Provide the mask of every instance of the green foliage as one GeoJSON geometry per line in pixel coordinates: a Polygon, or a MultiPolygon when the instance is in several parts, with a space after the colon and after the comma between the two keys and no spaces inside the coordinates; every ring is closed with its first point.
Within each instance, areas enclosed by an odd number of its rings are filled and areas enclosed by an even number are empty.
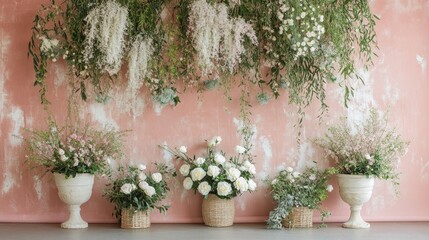
{"type": "Polygon", "coordinates": [[[268,228],[275,229],[281,229],[282,227],[281,221],[288,215],[293,207],[306,207],[318,210],[322,213],[322,217],[329,215],[326,211],[322,210],[320,206],[322,201],[326,199],[328,195],[328,191],[332,191],[332,186],[327,184],[327,182],[331,176],[335,173],[335,169],[329,168],[323,171],[319,170],[316,168],[307,168],[301,173],[298,172],[289,167],[285,170],[280,171],[271,183],[271,191],[273,198],[278,203],[277,208],[270,212],[269,218],[267,222],[268,228]]]}
{"type": "Polygon", "coordinates": [[[133,211],[150,211],[156,208],[162,213],[164,213],[168,210],[169,206],[161,203],[166,197],[170,190],[168,186],[167,180],[172,176],[173,172],[168,167],[163,164],[155,164],[156,168],[156,173],[159,173],[163,176],[161,181],[157,181],[150,172],[146,174],[144,171],[145,167],[144,164],[138,167],[134,166],[119,166],[115,176],[110,176],[110,181],[106,186],[103,196],[116,206],[113,214],[119,221],[120,219],[122,209],[129,209],[133,211]],[[129,183],[132,187],[128,193],[123,186],[129,183]],[[154,192],[147,191],[147,187],[153,187],[154,192]]]}
{"type": "Polygon", "coordinates": [[[26,158],[27,163],[34,165],[37,167],[43,167],[48,172],[65,174],[66,177],[74,177],[79,173],[102,174],[109,172],[109,162],[113,159],[119,159],[123,156],[122,149],[124,132],[120,132],[108,127],[102,130],[95,130],[91,125],[87,124],[82,126],[78,123],[59,128],[52,119],[47,130],[31,130],[27,129],[27,135],[24,139],[26,143],[26,151],[28,154],[26,158]]]}
{"type": "Polygon", "coordinates": [[[388,121],[387,114],[381,114],[376,110],[372,108],[369,112],[369,117],[363,122],[350,126],[344,117],[339,124],[330,127],[324,137],[316,140],[316,143],[325,149],[328,157],[335,161],[336,167],[340,174],[363,175],[376,177],[381,179],[390,180],[396,187],[399,183],[398,180],[397,165],[400,157],[405,154],[408,142],[404,141],[400,135],[396,133],[396,129],[388,127],[388,121]]]}

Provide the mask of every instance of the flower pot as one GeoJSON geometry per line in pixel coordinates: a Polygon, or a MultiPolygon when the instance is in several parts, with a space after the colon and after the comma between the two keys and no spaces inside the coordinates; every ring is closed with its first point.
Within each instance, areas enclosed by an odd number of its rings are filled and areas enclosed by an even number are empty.
{"type": "Polygon", "coordinates": [[[311,228],[313,224],[313,210],[306,207],[293,207],[288,216],[282,221],[282,225],[286,228],[311,228]]]}
{"type": "Polygon", "coordinates": [[[94,179],[94,175],[90,174],[77,174],[76,177],[70,177],[66,179],[65,174],[59,174],[55,173],[54,176],[56,185],[58,189],[58,193],[61,200],[68,205],[69,211],[69,219],[65,222],[61,224],[62,228],[88,228],[88,223],[84,221],[81,217],[80,212],[80,205],[88,201],[91,196],[94,179]]]}
{"type": "Polygon", "coordinates": [[[350,205],[351,212],[349,220],[342,225],[343,227],[348,228],[369,228],[371,225],[363,220],[360,213],[362,208],[362,205],[368,201],[371,197],[374,183],[374,177],[367,177],[363,175],[351,175],[339,174],[338,176],[339,190],[342,200],[350,205]]]}
{"type": "Polygon", "coordinates": [[[203,220],[205,225],[213,227],[225,227],[233,225],[234,218],[235,212],[235,206],[233,198],[229,200],[221,199],[217,196],[213,194],[209,194],[207,198],[203,199],[202,208],[202,214],[203,220]]]}
{"type": "Polygon", "coordinates": [[[150,219],[150,212],[148,211],[136,211],[128,209],[122,209],[121,212],[121,228],[128,229],[145,228],[149,228],[151,224],[150,219]]]}

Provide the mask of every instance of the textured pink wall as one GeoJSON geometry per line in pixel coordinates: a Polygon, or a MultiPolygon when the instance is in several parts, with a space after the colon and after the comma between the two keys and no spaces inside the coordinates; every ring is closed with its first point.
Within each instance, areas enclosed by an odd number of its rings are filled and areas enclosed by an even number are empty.
{"type": "MultiPolygon", "coordinates": [[[[344,114],[357,122],[365,116],[365,110],[371,105],[379,109],[391,108],[391,122],[397,125],[400,132],[412,142],[408,154],[401,160],[401,194],[397,199],[388,183],[377,180],[373,197],[363,210],[363,215],[370,221],[401,221],[429,220],[429,193],[427,189],[429,181],[429,108],[425,107],[429,101],[429,78],[427,64],[429,57],[429,0],[377,0],[372,2],[373,12],[382,18],[377,27],[380,50],[374,67],[368,72],[362,72],[366,82],[366,86],[359,86],[354,100],[348,110],[342,107],[341,89],[331,85],[329,92],[330,111],[326,123],[344,114]]],[[[33,73],[31,62],[26,56],[27,43],[33,18],[42,1],[26,0],[16,1],[0,0],[0,200],[0,222],[58,222],[65,219],[67,212],[57,195],[51,175],[41,179],[23,165],[22,141],[14,136],[22,134],[22,127],[33,128],[43,127],[45,115],[39,102],[37,89],[32,87],[33,73]]],[[[187,145],[194,151],[201,151],[201,140],[217,135],[223,136],[222,147],[229,152],[238,142],[237,102],[227,103],[218,92],[209,92],[199,101],[196,94],[188,93],[182,96],[182,103],[176,107],[155,108],[149,97],[142,95],[141,115],[133,116],[121,110],[120,94],[116,94],[115,100],[107,105],[91,103],[81,107],[85,116],[101,124],[110,123],[122,129],[134,129],[128,138],[126,152],[134,162],[148,162],[154,160],[171,161],[171,157],[162,153],[156,146],[164,142],[174,146],[187,145]]],[[[304,138],[300,146],[295,142],[296,130],[292,127],[296,120],[296,109],[287,104],[287,97],[283,97],[263,107],[254,102],[254,126],[257,133],[254,139],[259,185],[265,175],[272,175],[278,167],[293,165],[302,166],[313,160],[324,161],[320,156],[320,150],[314,147],[309,140],[323,133],[326,126],[317,124],[318,105],[310,106],[303,130],[304,138]]],[[[153,222],[200,222],[200,196],[196,196],[177,187],[169,200],[173,204],[167,216],[154,214],[153,222]]],[[[265,220],[273,204],[265,188],[261,187],[251,196],[247,194],[236,199],[236,222],[257,222],[265,220]]],[[[97,179],[93,195],[89,202],[83,206],[83,217],[91,222],[110,222],[112,206],[100,196],[104,179],[97,179]]],[[[65,107],[64,96],[66,87],[64,83],[66,69],[60,64],[50,66],[50,99],[55,100],[52,106],[57,116],[63,116],[65,107]]],[[[340,199],[336,188],[325,205],[333,212],[330,221],[345,221],[348,216],[348,207],[340,199]]]]}

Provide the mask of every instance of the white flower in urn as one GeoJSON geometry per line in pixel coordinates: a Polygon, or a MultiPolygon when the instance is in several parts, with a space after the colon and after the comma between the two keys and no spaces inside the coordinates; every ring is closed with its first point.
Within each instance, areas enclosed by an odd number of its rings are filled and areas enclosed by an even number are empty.
{"type": "Polygon", "coordinates": [[[224,164],[226,160],[224,156],[222,154],[218,153],[216,153],[214,159],[217,164],[224,164]]]}
{"type": "Polygon", "coordinates": [[[203,164],[206,160],[205,158],[199,157],[195,160],[195,164],[198,165],[198,166],[203,164]]]}
{"type": "Polygon", "coordinates": [[[246,192],[249,188],[248,183],[243,177],[239,177],[234,183],[234,187],[242,193],[242,192],[246,192]]]}
{"type": "Polygon", "coordinates": [[[230,184],[227,182],[219,182],[217,185],[217,194],[220,196],[227,196],[232,192],[232,188],[230,184]]]}
{"type": "Polygon", "coordinates": [[[183,182],[183,186],[186,190],[190,190],[192,188],[193,184],[193,182],[191,178],[190,177],[186,177],[188,178],[185,178],[183,182]]]}
{"type": "Polygon", "coordinates": [[[141,181],[138,185],[141,190],[144,190],[149,187],[149,184],[145,181],[141,181]]]}
{"type": "Polygon", "coordinates": [[[185,146],[181,146],[179,149],[180,153],[186,154],[187,152],[187,147],[185,146]]]}
{"type": "Polygon", "coordinates": [[[216,166],[214,166],[212,165],[208,167],[207,175],[212,177],[215,178],[220,174],[220,168],[216,166]]]}
{"type": "Polygon", "coordinates": [[[248,187],[250,191],[255,191],[257,187],[257,186],[256,182],[252,179],[249,179],[248,182],[248,187]]]}
{"type": "Polygon", "coordinates": [[[132,193],[131,192],[137,189],[137,188],[134,184],[126,183],[121,186],[121,190],[119,190],[123,193],[128,195],[132,193]]]}
{"type": "Polygon", "coordinates": [[[157,183],[161,182],[162,180],[162,174],[160,173],[153,173],[151,176],[152,179],[157,183]]]}
{"type": "Polygon", "coordinates": [[[150,197],[152,197],[156,192],[155,188],[151,186],[148,186],[148,187],[144,189],[145,194],[149,196],[150,197]]]}
{"type": "Polygon", "coordinates": [[[198,168],[193,169],[190,173],[191,177],[193,181],[199,181],[203,179],[206,175],[206,171],[205,173],[204,169],[198,167],[198,168]]]}
{"type": "Polygon", "coordinates": [[[328,192],[332,192],[333,190],[333,186],[332,185],[328,185],[326,189],[328,192]]]}
{"type": "Polygon", "coordinates": [[[140,171],[144,171],[146,169],[146,165],[142,164],[140,164],[139,163],[138,168],[140,171]]]}
{"type": "Polygon", "coordinates": [[[184,164],[179,168],[179,172],[180,172],[182,176],[187,176],[189,173],[190,169],[190,165],[186,164],[184,164]]]}
{"type": "Polygon", "coordinates": [[[236,169],[238,168],[230,167],[232,168],[227,169],[227,177],[230,181],[234,182],[235,181],[239,178],[241,174],[240,170],[236,169]]]}
{"type": "Polygon", "coordinates": [[[244,154],[246,152],[246,148],[242,147],[244,146],[237,145],[235,148],[236,153],[240,154],[244,154]]]}
{"type": "Polygon", "coordinates": [[[211,186],[207,183],[209,182],[203,181],[205,182],[201,182],[198,186],[198,188],[197,188],[200,193],[205,196],[208,195],[211,190],[211,186]]]}

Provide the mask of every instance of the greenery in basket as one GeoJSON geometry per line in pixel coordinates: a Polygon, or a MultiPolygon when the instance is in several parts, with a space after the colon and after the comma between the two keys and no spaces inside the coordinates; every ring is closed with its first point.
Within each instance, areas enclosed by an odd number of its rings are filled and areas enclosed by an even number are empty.
{"type": "Polygon", "coordinates": [[[282,220],[286,218],[294,207],[307,207],[310,209],[315,209],[320,211],[322,216],[322,222],[325,220],[323,219],[331,214],[327,211],[321,209],[321,202],[327,198],[329,191],[330,193],[333,189],[332,185],[328,185],[327,182],[331,176],[331,175],[335,173],[335,169],[329,168],[323,171],[316,168],[315,167],[307,168],[301,173],[289,167],[284,170],[280,171],[272,181],[271,186],[271,191],[273,198],[277,203],[277,207],[269,213],[269,218],[267,222],[268,228],[273,229],[282,229],[282,220]]]}
{"type": "Polygon", "coordinates": [[[66,177],[74,177],[78,174],[82,173],[97,174],[104,174],[109,172],[109,164],[112,159],[120,159],[123,155],[122,151],[124,132],[120,132],[110,127],[106,127],[102,130],[98,130],[88,123],[83,125],[79,123],[73,125],[67,124],[66,126],[59,128],[54,120],[50,119],[48,129],[44,130],[33,130],[27,129],[27,133],[24,139],[26,143],[26,160],[29,164],[45,168],[46,172],[65,174],[66,177]]]}
{"type": "Polygon", "coordinates": [[[156,168],[156,173],[145,172],[146,166],[142,164],[136,166],[120,166],[115,176],[111,176],[110,181],[107,185],[105,190],[104,195],[109,201],[115,205],[115,210],[113,214],[119,221],[122,209],[129,209],[133,211],[150,211],[156,208],[161,212],[166,212],[170,206],[161,203],[161,201],[165,199],[170,189],[168,186],[167,181],[172,174],[174,174],[165,164],[155,164],[156,168]]]}
{"type": "Polygon", "coordinates": [[[214,194],[222,199],[230,199],[246,192],[252,192],[256,190],[256,184],[253,179],[256,173],[255,165],[251,162],[252,158],[247,149],[241,146],[236,146],[235,148],[237,155],[231,157],[227,161],[225,153],[216,149],[216,147],[222,141],[221,137],[217,136],[207,142],[207,150],[204,156],[195,156],[191,157],[187,155],[187,149],[184,145],[177,149],[172,149],[167,146],[160,146],[174,155],[176,159],[183,161],[183,163],[180,167],[179,172],[184,177],[183,186],[186,190],[193,189],[196,193],[197,191],[206,198],[210,194],[214,194]]]}
{"type": "Polygon", "coordinates": [[[395,187],[399,184],[397,169],[397,165],[401,156],[405,154],[407,147],[409,143],[403,140],[401,136],[397,133],[395,128],[389,128],[387,114],[381,114],[376,110],[371,108],[369,112],[369,116],[364,122],[352,126],[348,124],[345,118],[341,119],[340,124],[330,127],[323,138],[316,139],[316,143],[325,149],[328,157],[334,161],[338,173],[343,174],[373,176],[380,179],[391,180],[395,187]]]}

